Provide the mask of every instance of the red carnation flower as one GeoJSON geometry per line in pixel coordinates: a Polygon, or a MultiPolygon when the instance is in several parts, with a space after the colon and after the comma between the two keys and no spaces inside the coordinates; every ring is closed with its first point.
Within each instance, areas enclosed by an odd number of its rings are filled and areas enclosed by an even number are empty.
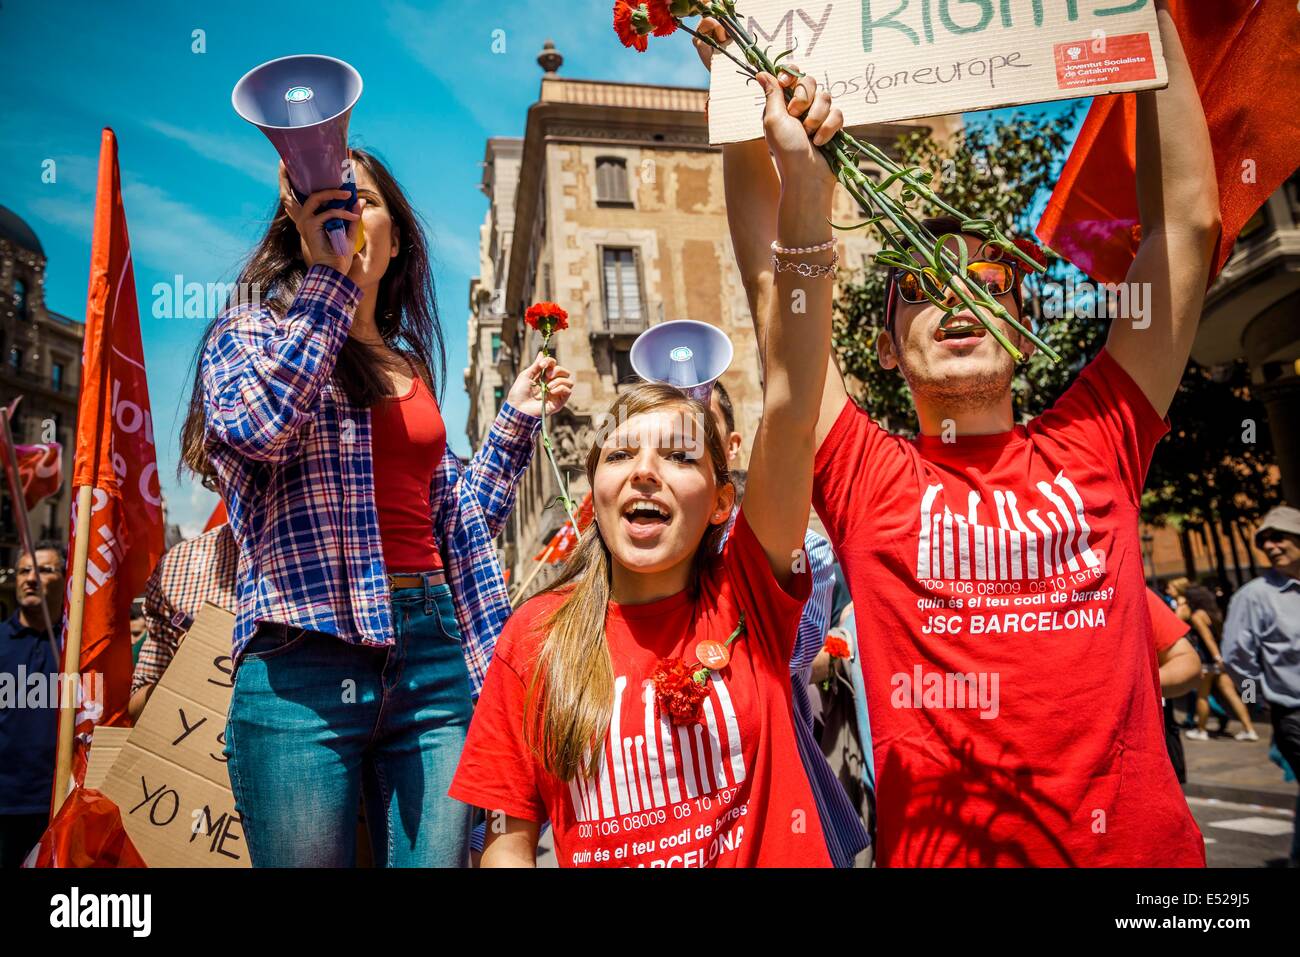
{"type": "Polygon", "coordinates": [[[1045,269],[1048,264],[1048,258],[1044,250],[1037,243],[1027,239],[1019,237],[1013,237],[1012,242],[1017,248],[1022,253],[1029,258],[1045,269]]]}
{"type": "Polygon", "coordinates": [[[613,9],[613,25],[616,32],[624,46],[635,49],[639,52],[645,52],[648,46],[647,36],[640,32],[632,19],[641,5],[632,3],[628,0],[616,0],[613,9]]]}
{"type": "Polygon", "coordinates": [[[851,657],[851,650],[847,641],[839,636],[833,635],[829,635],[825,641],[824,649],[831,657],[836,658],[847,659],[851,657]]]}
{"type": "Polygon", "coordinates": [[[695,670],[680,659],[661,659],[652,677],[659,707],[662,712],[666,712],[674,723],[698,723],[701,719],[701,704],[708,696],[707,669],[695,670]]]}
{"type": "Polygon", "coordinates": [[[648,17],[655,37],[664,37],[670,35],[676,31],[679,24],[670,7],[670,0],[644,0],[648,10],[648,17]]]}
{"type": "Polygon", "coordinates": [[[538,331],[544,336],[548,336],[557,331],[567,329],[568,325],[567,321],[568,313],[556,303],[550,302],[538,302],[529,307],[525,314],[525,321],[527,325],[538,331]]]}

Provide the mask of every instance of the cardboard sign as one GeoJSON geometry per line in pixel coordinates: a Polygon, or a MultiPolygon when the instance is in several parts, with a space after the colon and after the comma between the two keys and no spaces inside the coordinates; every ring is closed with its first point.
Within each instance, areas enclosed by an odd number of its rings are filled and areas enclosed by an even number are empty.
{"type": "MultiPolygon", "coordinates": [[[[830,91],[850,127],[1060,99],[1163,87],[1168,79],[1152,0],[740,0],[737,6],[745,27],[771,57],[793,48],[789,61],[817,79],[820,88],[830,91]]],[[[709,112],[711,143],[718,144],[762,137],[762,91],[728,57],[714,54],[709,112]]]]}
{"type": "Polygon", "coordinates": [[[234,679],[230,653],[234,616],[212,604],[205,604],[177,651],[104,781],[102,791],[118,805],[127,833],[149,867],[249,867],[249,860],[240,817],[233,802],[223,750],[226,719],[234,679]]]}
{"type": "Polygon", "coordinates": [[[110,770],[132,730],[131,728],[106,726],[96,726],[93,733],[84,782],[85,787],[91,789],[100,789],[110,770]]]}

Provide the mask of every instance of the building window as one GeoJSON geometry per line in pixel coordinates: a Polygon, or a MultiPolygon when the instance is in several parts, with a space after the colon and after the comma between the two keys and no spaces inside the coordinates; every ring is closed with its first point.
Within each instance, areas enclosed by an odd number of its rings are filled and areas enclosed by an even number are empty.
{"type": "Polygon", "coordinates": [[[8,359],[9,364],[15,372],[22,370],[23,366],[24,353],[22,349],[18,347],[13,347],[9,350],[8,359]]]}
{"type": "Polygon", "coordinates": [[[602,249],[604,310],[607,325],[611,330],[620,327],[640,328],[643,324],[643,306],[636,250],[631,248],[606,247],[602,249]]]}
{"type": "Polygon", "coordinates": [[[65,368],[63,364],[59,362],[54,362],[51,367],[51,383],[53,390],[61,392],[63,389],[65,368]]]}
{"type": "Polygon", "coordinates": [[[495,364],[498,363],[500,358],[502,345],[502,338],[500,332],[491,332],[490,337],[491,363],[495,364]]]}
{"type": "Polygon", "coordinates": [[[626,160],[621,157],[604,156],[596,158],[596,200],[598,205],[617,205],[628,206],[632,205],[631,197],[629,192],[626,160]]]}
{"type": "Polygon", "coordinates": [[[612,354],[615,384],[616,388],[636,381],[637,376],[630,362],[630,349],[614,349],[612,354]]]}
{"type": "Polygon", "coordinates": [[[16,312],[19,318],[27,318],[27,288],[24,279],[15,279],[14,286],[13,299],[16,312]]]}

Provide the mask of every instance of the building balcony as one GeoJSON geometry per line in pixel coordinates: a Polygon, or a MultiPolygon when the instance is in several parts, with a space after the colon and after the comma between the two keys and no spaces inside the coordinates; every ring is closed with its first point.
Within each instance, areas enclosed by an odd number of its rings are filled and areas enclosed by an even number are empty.
{"type": "Polygon", "coordinates": [[[599,302],[589,305],[586,310],[587,330],[590,337],[594,339],[601,339],[625,336],[635,337],[648,328],[664,321],[664,305],[662,301],[642,302],[635,308],[611,311],[605,302],[599,302]]]}
{"type": "MultiPolygon", "coordinates": [[[[1247,329],[1257,320],[1269,313],[1290,311],[1282,304],[1300,292],[1300,177],[1295,176],[1273,194],[1242,231],[1233,253],[1207,294],[1202,320],[1193,349],[1193,358],[1206,366],[1226,362],[1245,356],[1253,360],[1263,357],[1247,356],[1247,329]]],[[[1282,319],[1287,323],[1295,321],[1291,315],[1282,319]]]]}
{"type": "Polygon", "coordinates": [[[4,381],[22,391],[34,391],[47,396],[69,402],[74,401],[78,393],[78,386],[65,380],[58,382],[52,379],[48,373],[22,368],[17,368],[9,362],[0,364],[0,381],[4,381]]]}

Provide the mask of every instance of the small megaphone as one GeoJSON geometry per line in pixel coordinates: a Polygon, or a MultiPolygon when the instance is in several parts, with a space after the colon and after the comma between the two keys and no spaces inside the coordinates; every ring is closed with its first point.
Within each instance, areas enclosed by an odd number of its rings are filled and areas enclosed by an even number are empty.
{"type": "Polygon", "coordinates": [[[669,385],[679,389],[691,397],[707,405],[710,400],[713,384],[729,368],[734,352],[731,341],[719,328],[704,322],[689,320],[675,320],[653,326],[638,336],[631,347],[629,358],[634,371],[645,380],[669,385]]]}
{"type": "MultiPolygon", "coordinates": [[[[348,200],[332,200],[326,206],[353,210],[356,204],[356,187],[348,143],[348,124],[351,111],[362,91],[362,78],[354,68],[341,60],[321,55],[295,55],[268,61],[244,74],[232,91],[232,106],[241,117],[259,128],[270,140],[285,163],[288,178],[300,203],[311,193],[325,189],[346,189],[352,194],[348,200]]],[[[333,250],[340,256],[347,254],[346,221],[332,218],[324,224],[333,250]]],[[[357,250],[362,244],[361,231],[358,227],[357,250]]]]}

